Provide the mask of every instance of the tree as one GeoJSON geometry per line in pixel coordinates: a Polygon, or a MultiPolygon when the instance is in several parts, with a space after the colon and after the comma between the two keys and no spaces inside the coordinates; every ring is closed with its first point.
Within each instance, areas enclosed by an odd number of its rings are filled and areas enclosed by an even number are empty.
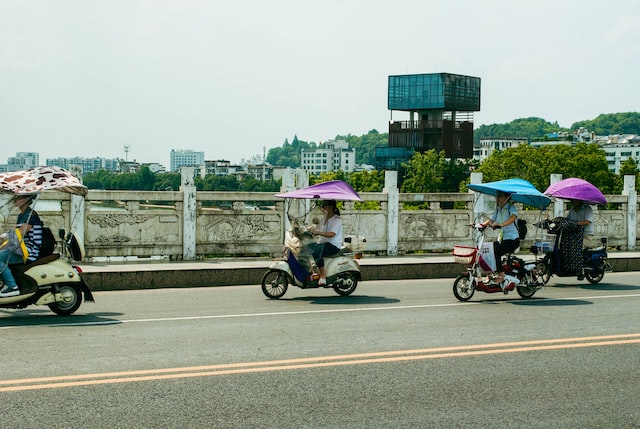
{"type": "Polygon", "coordinates": [[[401,186],[401,192],[412,193],[424,193],[439,192],[442,186],[446,165],[446,161],[444,151],[438,152],[432,149],[423,153],[416,153],[408,162],[402,164],[406,169],[407,173],[401,186]]]}
{"type": "Polygon", "coordinates": [[[483,173],[483,182],[489,182],[516,177],[522,178],[532,183],[537,189],[544,191],[549,185],[550,174],[562,174],[563,178],[576,177],[589,181],[605,193],[613,193],[617,188],[617,182],[614,175],[608,168],[605,152],[596,144],[579,143],[575,145],[549,145],[537,148],[527,145],[522,145],[502,151],[496,151],[487,159],[481,163],[477,170],[483,173]]]}

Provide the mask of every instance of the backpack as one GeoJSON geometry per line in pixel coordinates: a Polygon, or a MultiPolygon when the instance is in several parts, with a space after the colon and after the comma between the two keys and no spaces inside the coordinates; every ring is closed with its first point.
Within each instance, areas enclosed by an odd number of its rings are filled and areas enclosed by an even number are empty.
{"type": "Polygon", "coordinates": [[[56,239],[53,233],[49,227],[44,227],[43,225],[42,230],[42,245],[40,251],[39,257],[44,257],[53,254],[57,243],[56,239]]]}
{"type": "Polygon", "coordinates": [[[518,231],[520,240],[524,240],[526,237],[528,231],[527,226],[527,221],[523,219],[517,218],[516,223],[516,227],[518,231]]]}

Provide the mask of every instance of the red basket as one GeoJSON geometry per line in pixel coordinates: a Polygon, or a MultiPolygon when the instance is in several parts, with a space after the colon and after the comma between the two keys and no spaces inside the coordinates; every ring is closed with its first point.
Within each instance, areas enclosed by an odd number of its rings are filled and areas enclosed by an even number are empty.
{"type": "Polygon", "coordinates": [[[474,247],[464,246],[454,246],[452,253],[454,258],[454,262],[467,265],[471,264],[475,260],[477,253],[478,249],[474,247]]]}

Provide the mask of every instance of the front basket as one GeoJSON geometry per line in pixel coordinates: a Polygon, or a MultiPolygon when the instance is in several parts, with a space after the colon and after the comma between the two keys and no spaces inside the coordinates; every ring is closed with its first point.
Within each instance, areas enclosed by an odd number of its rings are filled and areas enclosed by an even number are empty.
{"type": "Polygon", "coordinates": [[[454,246],[452,253],[454,258],[454,262],[467,265],[471,264],[475,260],[477,253],[477,248],[473,247],[465,246],[454,246]]]}

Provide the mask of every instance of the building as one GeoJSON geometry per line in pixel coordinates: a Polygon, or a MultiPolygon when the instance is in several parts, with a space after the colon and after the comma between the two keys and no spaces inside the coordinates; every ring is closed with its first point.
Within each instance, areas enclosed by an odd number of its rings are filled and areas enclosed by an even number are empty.
{"type": "Polygon", "coordinates": [[[191,150],[178,150],[172,149],[170,153],[170,171],[174,172],[178,172],[181,167],[204,167],[204,152],[195,151],[191,150]]]}
{"type": "Polygon", "coordinates": [[[528,139],[521,137],[504,137],[502,138],[491,137],[487,138],[481,138],[479,147],[474,149],[474,154],[473,158],[477,160],[482,161],[490,157],[495,150],[501,150],[501,151],[524,144],[528,144],[528,139]]]}
{"type": "Polygon", "coordinates": [[[118,159],[109,159],[97,157],[93,158],[71,157],[58,157],[60,158],[48,159],[46,161],[46,166],[55,166],[70,170],[71,170],[72,166],[81,166],[83,173],[89,173],[101,170],[115,172],[119,171],[119,163],[122,161],[118,159]]]}
{"type": "Polygon", "coordinates": [[[601,148],[605,151],[605,155],[609,169],[618,175],[622,163],[623,163],[630,158],[634,159],[637,164],[640,165],[640,136],[636,135],[613,135],[601,140],[601,148]]]}
{"type": "Polygon", "coordinates": [[[337,140],[321,144],[318,148],[306,149],[301,149],[301,168],[315,175],[328,172],[335,172],[339,171],[348,172],[353,172],[356,165],[355,149],[350,149],[346,140],[337,140]]]}
{"type": "Polygon", "coordinates": [[[392,119],[389,123],[389,147],[402,147],[420,152],[431,150],[444,151],[447,158],[471,158],[473,154],[473,112],[480,110],[480,78],[446,73],[436,73],[432,74],[402,75],[388,76],[388,108],[393,116],[394,111],[409,112],[409,121],[396,121],[392,119]]]}
{"type": "Polygon", "coordinates": [[[240,167],[232,165],[230,161],[226,160],[209,160],[204,162],[204,168],[203,173],[206,175],[211,175],[209,174],[224,176],[237,173],[240,167]]]}
{"type": "Polygon", "coordinates": [[[7,158],[7,164],[0,164],[0,172],[8,172],[22,170],[32,168],[40,165],[39,162],[39,153],[35,152],[17,152],[15,156],[7,158]]]}

